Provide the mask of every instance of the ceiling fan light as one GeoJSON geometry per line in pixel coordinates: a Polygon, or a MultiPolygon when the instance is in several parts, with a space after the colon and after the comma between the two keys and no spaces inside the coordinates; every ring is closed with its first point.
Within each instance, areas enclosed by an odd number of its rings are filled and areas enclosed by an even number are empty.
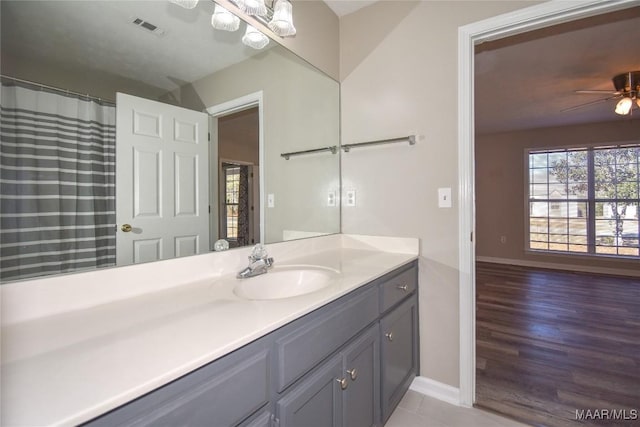
{"type": "Polygon", "coordinates": [[[293,24],[292,11],[292,4],[287,0],[276,0],[273,17],[267,26],[276,34],[283,37],[296,35],[296,30],[293,24]]]}
{"type": "Polygon", "coordinates": [[[247,25],[246,32],[241,41],[246,45],[255,49],[261,49],[265,47],[269,42],[268,37],[259,31],[254,27],[248,24],[247,25]]]}
{"type": "Polygon", "coordinates": [[[625,115],[629,114],[633,105],[633,102],[631,98],[627,97],[623,97],[617,104],[615,109],[615,113],[621,115],[625,115]]]}
{"type": "Polygon", "coordinates": [[[242,2],[241,9],[242,11],[250,15],[266,16],[267,10],[264,0],[245,0],[242,2]]]}
{"type": "Polygon", "coordinates": [[[169,2],[173,3],[182,7],[186,9],[192,9],[196,7],[198,3],[199,0],[169,0],[169,2]]]}
{"type": "Polygon", "coordinates": [[[229,11],[216,3],[214,10],[211,21],[212,26],[216,29],[228,31],[235,31],[239,29],[240,23],[240,19],[229,11]]]}

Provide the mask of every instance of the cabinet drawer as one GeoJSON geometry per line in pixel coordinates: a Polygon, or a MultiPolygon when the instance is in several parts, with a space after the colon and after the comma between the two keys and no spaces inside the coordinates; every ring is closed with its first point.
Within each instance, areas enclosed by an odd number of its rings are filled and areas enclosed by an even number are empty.
{"type": "Polygon", "coordinates": [[[236,426],[269,402],[269,350],[252,348],[242,349],[196,371],[103,416],[88,423],[89,426],[164,426],[168,427],[183,426],[208,426],[215,422],[216,426],[236,426]]]}
{"type": "Polygon", "coordinates": [[[335,307],[313,319],[309,319],[306,323],[276,340],[277,362],[277,391],[281,392],[299,378],[340,347],[365,327],[378,318],[378,289],[374,287],[360,295],[352,298],[348,301],[335,307]]]}
{"type": "Polygon", "coordinates": [[[412,264],[412,266],[396,275],[391,277],[380,284],[380,311],[384,312],[398,303],[416,290],[418,281],[417,268],[415,264],[412,264]]]}

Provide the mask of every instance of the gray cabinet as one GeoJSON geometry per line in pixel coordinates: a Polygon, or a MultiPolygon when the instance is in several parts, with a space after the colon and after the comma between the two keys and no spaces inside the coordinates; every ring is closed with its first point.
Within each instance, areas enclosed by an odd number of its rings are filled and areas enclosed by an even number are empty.
{"type": "Polygon", "coordinates": [[[383,421],[387,420],[409,387],[418,372],[418,326],[417,298],[413,296],[391,311],[380,320],[381,342],[381,359],[382,413],[383,421]]]}
{"type": "Polygon", "coordinates": [[[337,355],[324,364],[307,378],[287,393],[285,397],[279,400],[276,406],[276,415],[281,427],[289,426],[312,427],[339,427],[343,426],[341,417],[343,400],[340,382],[343,370],[342,356],[337,355]]]}
{"type": "Polygon", "coordinates": [[[280,427],[308,426],[329,427],[370,427],[379,425],[379,330],[377,322],[360,336],[298,384],[276,404],[276,414],[280,427]]]}
{"type": "Polygon", "coordinates": [[[168,427],[183,426],[203,427],[232,426],[238,425],[269,403],[270,397],[270,383],[269,370],[271,350],[268,339],[261,339],[230,354],[216,362],[199,369],[88,423],[92,426],[164,426],[168,427]]]}
{"type": "Polygon", "coordinates": [[[343,351],[343,379],[347,381],[347,387],[343,392],[343,427],[371,427],[380,425],[380,403],[379,330],[377,322],[364,335],[357,339],[343,351]]]}
{"type": "Polygon", "coordinates": [[[179,379],[87,423],[91,426],[113,426],[282,427],[371,427],[383,425],[400,400],[418,371],[418,333],[417,262],[412,262],[386,275],[179,379]]]}

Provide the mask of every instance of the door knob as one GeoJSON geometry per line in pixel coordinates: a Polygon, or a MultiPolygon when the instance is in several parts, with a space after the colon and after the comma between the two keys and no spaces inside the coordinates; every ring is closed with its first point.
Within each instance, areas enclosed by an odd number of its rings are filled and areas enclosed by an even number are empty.
{"type": "Polygon", "coordinates": [[[132,230],[132,226],[129,224],[123,224],[121,227],[122,232],[131,232],[132,230]]]}
{"type": "Polygon", "coordinates": [[[387,333],[385,335],[389,341],[393,341],[393,333],[391,332],[387,333]]]}

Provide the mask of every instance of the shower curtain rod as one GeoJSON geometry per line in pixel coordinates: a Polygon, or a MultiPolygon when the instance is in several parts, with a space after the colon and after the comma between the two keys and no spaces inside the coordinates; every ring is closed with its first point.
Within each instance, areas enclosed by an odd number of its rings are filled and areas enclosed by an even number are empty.
{"type": "Polygon", "coordinates": [[[115,106],[116,104],[115,102],[105,99],[87,94],[84,94],[66,89],[64,89],[39,83],[10,76],[2,74],[0,74],[0,78],[12,80],[17,82],[35,86],[42,88],[64,93],[70,95],[76,96],[82,98],[88,98],[102,103],[106,103],[111,104],[115,106]]]}

